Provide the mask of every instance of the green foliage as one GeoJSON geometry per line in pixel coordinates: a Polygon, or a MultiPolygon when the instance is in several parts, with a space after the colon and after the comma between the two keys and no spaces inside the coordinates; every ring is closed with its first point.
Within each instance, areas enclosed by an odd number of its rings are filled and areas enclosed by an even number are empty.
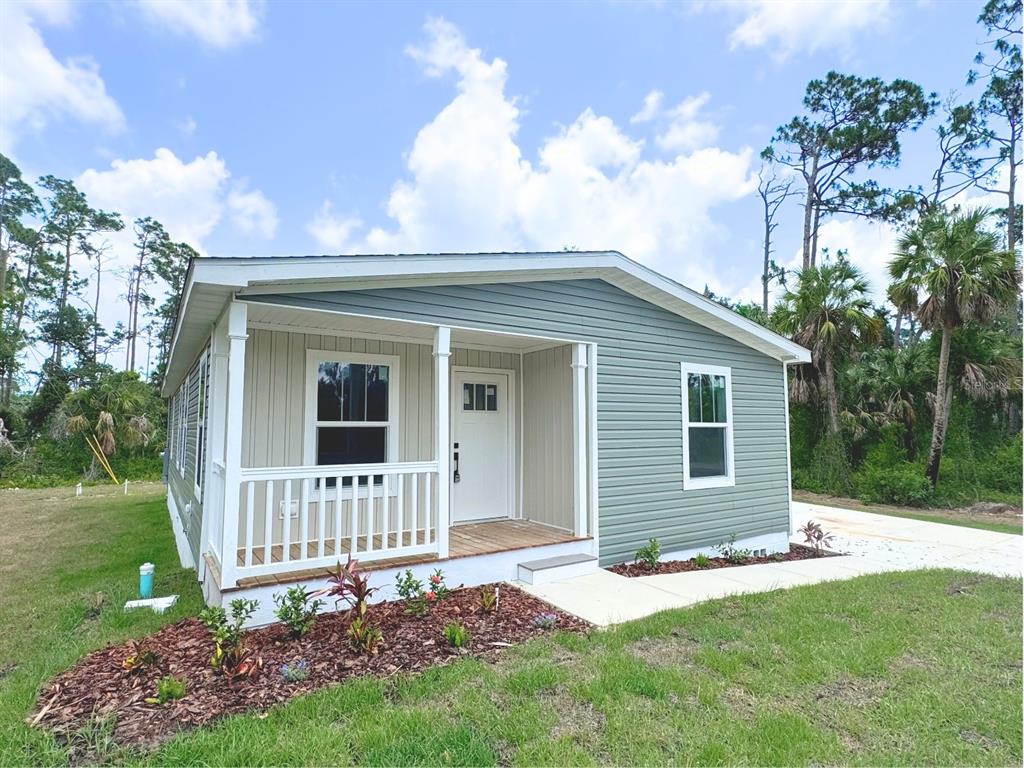
{"type": "Polygon", "coordinates": [[[857,487],[860,499],[870,503],[884,503],[905,506],[923,507],[928,505],[932,497],[932,487],[919,465],[904,462],[893,466],[869,466],[857,474],[857,487]]]}
{"type": "Polygon", "coordinates": [[[842,496],[849,495],[853,487],[849,453],[844,437],[841,433],[825,436],[815,443],[806,464],[802,466],[793,462],[793,486],[814,492],[842,496]]]}
{"type": "Polygon", "coordinates": [[[465,647],[471,639],[471,635],[468,629],[460,623],[456,622],[452,622],[445,626],[442,633],[444,637],[452,647],[459,648],[465,647]]]}
{"type": "Polygon", "coordinates": [[[733,532],[727,540],[718,544],[715,548],[719,555],[731,563],[738,564],[744,563],[751,558],[752,552],[748,549],[737,547],[736,544],[737,536],[733,532]]]}
{"type": "Polygon", "coordinates": [[[185,680],[168,675],[161,678],[157,681],[155,696],[146,699],[147,703],[162,705],[174,700],[178,700],[184,698],[187,688],[185,680]]]}
{"type": "Polygon", "coordinates": [[[347,631],[347,635],[354,649],[368,655],[374,655],[378,652],[383,640],[382,630],[370,621],[368,617],[364,615],[353,618],[347,631]]]}
{"type": "Polygon", "coordinates": [[[651,538],[648,544],[638,549],[635,555],[635,560],[645,565],[648,569],[653,570],[657,567],[660,558],[661,550],[660,544],[656,538],[651,538]]]}
{"type": "Polygon", "coordinates": [[[698,569],[706,569],[710,564],[710,558],[706,554],[702,553],[698,553],[692,560],[698,569]]]}
{"type": "Polygon", "coordinates": [[[301,682],[309,678],[309,673],[308,663],[302,660],[290,663],[282,664],[280,668],[282,678],[287,682],[292,683],[301,682]]]}
{"type": "Polygon", "coordinates": [[[252,661],[250,652],[244,647],[243,626],[258,608],[259,601],[237,598],[230,602],[230,615],[220,606],[209,607],[200,613],[199,619],[210,632],[214,640],[215,649],[210,661],[212,667],[230,678],[251,674],[259,665],[258,661],[252,661]]]}
{"type": "Polygon", "coordinates": [[[480,593],[481,597],[481,609],[483,613],[493,613],[497,611],[499,598],[499,587],[484,585],[481,589],[480,593]]]}
{"type": "Polygon", "coordinates": [[[276,593],[272,596],[277,607],[275,614],[278,619],[289,627],[292,638],[298,638],[307,634],[315,623],[318,610],[324,605],[323,601],[319,599],[312,599],[313,593],[300,584],[289,588],[284,594],[276,593]]]}

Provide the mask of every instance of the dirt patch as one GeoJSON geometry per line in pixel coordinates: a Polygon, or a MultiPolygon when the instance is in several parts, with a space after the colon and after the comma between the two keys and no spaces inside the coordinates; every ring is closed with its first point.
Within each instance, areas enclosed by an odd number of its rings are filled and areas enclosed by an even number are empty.
{"type": "Polygon", "coordinates": [[[992,751],[1000,748],[1001,742],[993,738],[980,733],[972,729],[966,729],[959,732],[959,738],[964,742],[976,745],[986,751],[992,751]]]}
{"type": "Polygon", "coordinates": [[[568,736],[578,743],[592,743],[605,726],[606,716],[594,707],[592,702],[576,700],[563,689],[559,689],[552,695],[543,696],[541,700],[543,708],[553,710],[556,715],[556,722],[551,731],[551,739],[557,739],[568,736]]]}
{"type": "Polygon", "coordinates": [[[644,563],[638,562],[619,564],[608,567],[609,571],[630,578],[664,574],[737,567],[752,565],[811,559],[824,556],[834,556],[841,553],[825,551],[819,554],[811,548],[791,543],[788,552],[763,556],[751,557],[741,562],[734,562],[721,557],[709,558],[705,567],[701,567],[693,560],[676,560],[659,562],[654,569],[644,563]]]}
{"type": "Polygon", "coordinates": [[[890,686],[888,681],[876,678],[850,678],[844,677],[823,686],[815,695],[815,699],[819,701],[824,700],[858,708],[864,708],[876,704],[888,690],[890,686]]]}
{"type": "Polygon", "coordinates": [[[648,638],[631,643],[625,650],[637,658],[655,667],[668,667],[677,668],[694,666],[694,657],[701,647],[699,642],[685,636],[660,638],[648,638]]]}
{"type": "Polygon", "coordinates": [[[148,749],[156,746],[178,731],[203,725],[225,715],[264,709],[298,695],[361,675],[386,676],[436,666],[467,655],[493,659],[505,647],[550,632],[534,626],[534,618],[543,612],[555,615],[557,630],[588,631],[590,625],[510,586],[503,585],[500,611],[489,615],[480,610],[480,588],[456,590],[422,619],[406,614],[404,602],[381,603],[370,608],[370,619],[382,629],[385,644],[376,656],[359,655],[352,648],[346,633],[350,622],[346,612],[321,615],[306,638],[289,640],[285,626],[278,624],[245,633],[246,646],[262,660],[262,668],[251,678],[230,682],[212,670],[209,661],[213,645],[208,631],[194,618],[164,628],[143,641],[143,645],[158,652],[158,662],[133,673],[123,669],[123,660],[134,652],[128,643],[94,652],[55,679],[39,696],[37,713],[28,720],[66,737],[100,718],[114,718],[112,734],[117,743],[148,749]],[[186,697],[161,706],[144,701],[154,695],[157,681],[168,674],[187,681],[186,697]],[[472,637],[465,649],[453,649],[441,635],[444,627],[455,620],[465,625],[472,637]],[[301,660],[308,664],[308,679],[295,684],[284,681],[280,666],[301,660]]]}
{"type": "Polygon", "coordinates": [[[925,516],[939,521],[964,522],[1008,523],[1018,528],[1024,527],[1024,514],[1020,507],[1003,503],[981,502],[968,507],[955,509],[947,508],[930,508],[908,507],[880,504],[868,504],[858,500],[813,493],[801,490],[794,490],[793,497],[796,501],[881,514],[916,517],[925,516]]]}
{"type": "Polygon", "coordinates": [[[974,593],[976,585],[981,582],[979,578],[968,578],[955,580],[951,582],[946,591],[947,595],[952,597],[966,595],[970,595],[974,593]]]}

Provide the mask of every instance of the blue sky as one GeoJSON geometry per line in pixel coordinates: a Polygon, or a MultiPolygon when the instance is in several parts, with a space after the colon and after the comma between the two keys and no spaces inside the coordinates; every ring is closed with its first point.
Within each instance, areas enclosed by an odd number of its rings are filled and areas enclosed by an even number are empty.
{"type": "MultiPolygon", "coordinates": [[[[209,255],[239,255],[374,251],[559,249],[565,246],[617,249],[691,285],[746,298],[757,296],[761,227],[753,175],[773,129],[796,113],[807,81],[832,70],[916,80],[929,91],[970,93],[963,80],[984,35],[975,22],[981,2],[933,2],[750,0],[714,3],[264,3],[251,1],[78,3],[46,1],[5,3],[0,16],[11,42],[0,55],[0,150],[13,157],[30,179],[45,172],[76,179],[94,203],[133,217],[150,214],[209,255]]],[[[823,244],[845,248],[880,283],[893,232],[864,222],[836,220],[825,225],[823,244]]],[[[905,162],[894,178],[904,183],[927,183],[934,158],[930,126],[905,141],[905,162]]],[[[800,212],[795,203],[784,209],[777,237],[778,258],[787,263],[797,255],[800,212]]],[[[111,271],[127,263],[129,237],[111,239],[111,271]]],[[[120,319],[119,282],[110,280],[104,321],[120,319]]]]}

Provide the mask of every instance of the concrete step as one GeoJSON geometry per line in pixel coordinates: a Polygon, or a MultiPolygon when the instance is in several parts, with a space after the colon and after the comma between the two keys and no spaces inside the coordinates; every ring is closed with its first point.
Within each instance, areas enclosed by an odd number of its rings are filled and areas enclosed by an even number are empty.
{"type": "Polygon", "coordinates": [[[580,553],[558,556],[521,563],[518,566],[518,579],[527,584],[543,584],[593,573],[598,569],[598,558],[592,555],[580,553]]]}

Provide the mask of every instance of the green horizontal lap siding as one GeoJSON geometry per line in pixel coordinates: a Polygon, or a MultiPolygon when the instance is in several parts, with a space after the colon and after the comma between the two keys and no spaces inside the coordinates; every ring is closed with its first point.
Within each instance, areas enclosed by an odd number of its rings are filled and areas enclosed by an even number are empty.
{"type": "Polygon", "coordinates": [[[563,281],[386,289],[248,297],[254,301],[502,331],[576,339],[598,344],[598,397],[600,525],[600,555],[603,563],[627,560],[649,537],[657,537],[666,551],[716,544],[734,533],[739,537],[788,531],[788,480],[783,370],[781,362],[599,280],[563,281]],[[682,485],[682,446],[680,361],[729,366],[732,370],[736,487],[684,491],[682,485]]]}

